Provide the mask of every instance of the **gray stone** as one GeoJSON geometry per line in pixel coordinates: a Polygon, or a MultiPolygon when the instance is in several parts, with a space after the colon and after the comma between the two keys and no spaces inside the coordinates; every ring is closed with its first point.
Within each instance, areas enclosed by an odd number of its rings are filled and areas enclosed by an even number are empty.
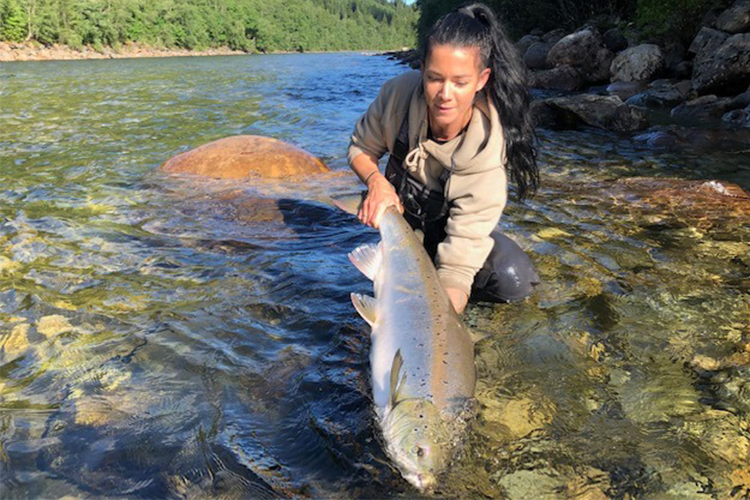
{"type": "Polygon", "coordinates": [[[626,99],[626,103],[637,107],[654,108],[663,108],[672,107],[683,102],[689,97],[691,89],[691,82],[688,80],[675,84],[669,83],[662,83],[655,85],[643,92],[626,99]]]}
{"type": "Polygon", "coordinates": [[[648,87],[642,82],[629,82],[620,81],[609,84],[606,88],[608,94],[616,96],[623,100],[623,101],[635,95],[645,91],[648,87]]]}
{"type": "Polygon", "coordinates": [[[686,52],[684,45],[678,42],[673,42],[666,45],[662,50],[664,58],[664,65],[666,70],[671,73],[675,70],[673,69],[685,60],[686,52]]]}
{"type": "Polygon", "coordinates": [[[603,42],[606,47],[611,51],[615,53],[622,51],[628,47],[628,41],[622,33],[619,28],[612,28],[604,33],[603,38],[603,42]]]}
{"type": "Polygon", "coordinates": [[[681,104],[670,111],[672,117],[703,119],[716,119],[721,117],[727,110],[731,99],[727,98],[720,98],[715,95],[705,95],[681,104]]]}
{"type": "Polygon", "coordinates": [[[524,62],[528,68],[542,70],[551,68],[547,61],[547,55],[554,44],[552,43],[536,42],[529,47],[523,57],[524,62]]]}
{"type": "Polygon", "coordinates": [[[577,96],[552,98],[532,102],[532,111],[539,125],[554,128],[576,128],[582,125],[586,125],[617,132],[629,132],[644,129],[649,125],[643,112],[622,102],[618,97],[582,94],[577,96]]]}
{"type": "Polygon", "coordinates": [[[734,97],[731,101],[728,108],[732,110],[737,109],[744,108],[750,105],[750,90],[748,90],[734,97]]]}
{"type": "Polygon", "coordinates": [[[651,44],[644,44],[629,48],[623,51],[615,57],[611,64],[610,70],[612,74],[612,81],[648,81],[654,78],[664,67],[664,58],[661,50],[657,45],[651,44]]]}
{"type": "Polygon", "coordinates": [[[692,42],[687,51],[694,54],[698,57],[705,53],[715,51],[729,36],[727,33],[706,27],[702,27],[692,42]]]}
{"type": "Polygon", "coordinates": [[[561,38],[553,47],[548,54],[548,63],[555,67],[568,65],[578,69],[585,82],[594,83],[605,81],[610,67],[605,63],[612,58],[613,54],[603,46],[602,36],[594,29],[586,28],[561,38]]]}
{"type": "Polygon", "coordinates": [[[727,113],[722,116],[722,122],[731,127],[744,128],[750,128],[750,105],[749,105],[743,109],[735,109],[727,113]]]}
{"type": "Polygon", "coordinates": [[[532,72],[530,76],[530,86],[536,88],[554,90],[564,90],[571,91],[580,89],[583,84],[583,80],[578,70],[568,65],[564,65],[551,69],[532,72]]]}
{"type": "Polygon", "coordinates": [[[536,35],[525,35],[515,43],[515,47],[518,49],[519,53],[522,57],[531,45],[542,41],[541,37],[536,35]]]}
{"type": "Polygon", "coordinates": [[[688,61],[683,61],[679,63],[672,69],[671,74],[674,78],[679,78],[681,79],[686,78],[690,78],[692,71],[692,66],[693,68],[692,62],[688,61]]]}
{"type": "Polygon", "coordinates": [[[718,93],[722,95],[731,95],[743,90],[750,81],[750,33],[734,35],[728,38],[715,50],[709,53],[705,52],[696,57],[693,68],[693,87],[699,94],[718,93]]]}
{"type": "Polygon", "coordinates": [[[714,22],[714,26],[718,29],[732,34],[750,31],[750,0],[738,0],[731,7],[720,14],[714,22]]]}

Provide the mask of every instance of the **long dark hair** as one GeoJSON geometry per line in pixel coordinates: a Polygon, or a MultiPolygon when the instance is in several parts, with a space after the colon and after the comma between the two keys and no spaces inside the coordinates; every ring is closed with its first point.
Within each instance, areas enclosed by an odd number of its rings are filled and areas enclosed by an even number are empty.
{"type": "Polygon", "coordinates": [[[539,175],[536,160],[536,137],[529,109],[530,100],[526,82],[526,72],[516,50],[510,42],[503,27],[490,8],[480,3],[473,3],[459,8],[443,16],[436,22],[423,42],[421,53],[424,64],[433,46],[446,45],[457,47],[479,47],[482,67],[491,69],[490,78],[485,88],[494,101],[503,129],[506,148],[507,167],[511,180],[516,184],[518,197],[522,200],[533,195],[539,186],[539,175]]]}

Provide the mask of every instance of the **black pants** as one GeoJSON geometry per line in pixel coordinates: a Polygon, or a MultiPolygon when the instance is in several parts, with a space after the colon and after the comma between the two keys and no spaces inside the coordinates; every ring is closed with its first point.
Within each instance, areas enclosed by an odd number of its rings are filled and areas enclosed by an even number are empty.
{"type": "MultiPolygon", "coordinates": [[[[534,286],[540,283],[540,279],[529,257],[520,246],[496,228],[490,235],[494,241],[494,246],[484,264],[475,277],[471,294],[471,301],[497,302],[501,303],[521,301],[533,293],[534,286]]],[[[445,226],[448,218],[439,219],[425,224],[422,219],[410,215],[407,210],[404,215],[412,228],[424,230],[424,246],[431,258],[435,261],[438,246],[446,237],[445,226]]]]}

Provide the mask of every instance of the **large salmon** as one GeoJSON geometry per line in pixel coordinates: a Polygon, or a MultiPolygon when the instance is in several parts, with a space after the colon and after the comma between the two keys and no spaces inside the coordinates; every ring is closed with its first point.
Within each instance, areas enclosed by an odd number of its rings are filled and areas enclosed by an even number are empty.
{"type": "Polygon", "coordinates": [[[375,297],[352,293],[352,300],[357,311],[372,326],[371,368],[374,403],[388,453],[408,481],[422,491],[434,489],[438,475],[448,464],[464,430],[468,404],[473,398],[476,380],[473,343],[469,332],[455,311],[439,279],[434,265],[413,230],[394,207],[388,207],[380,220],[379,229],[382,239],[380,243],[361,246],[348,255],[358,269],[374,282],[375,297]]]}

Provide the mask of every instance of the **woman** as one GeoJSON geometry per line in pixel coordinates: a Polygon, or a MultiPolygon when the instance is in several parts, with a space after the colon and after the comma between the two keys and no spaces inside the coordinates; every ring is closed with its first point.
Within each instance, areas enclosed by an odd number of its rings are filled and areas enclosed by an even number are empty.
{"type": "Polygon", "coordinates": [[[350,166],[369,190],[357,217],[365,224],[376,227],[385,207],[395,205],[402,211],[412,227],[423,231],[425,247],[436,263],[439,276],[457,312],[462,313],[471,294],[480,299],[499,302],[521,300],[531,293],[539,278],[525,253],[496,229],[507,198],[507,176],[516,183],[519,198],[523,199],[537,189],[539,181],[534,145],[535,136],[528,111],[529,98],[520,61],[491,10],[478,3],[457,9],[438,20],[424,41],[421,71],[407,73],[384,83],[376,99],[355,126],[348,153],[350,166]],[[378,170],[378,161],[386,152],[390,154],[385,176],[378,170]]]}

